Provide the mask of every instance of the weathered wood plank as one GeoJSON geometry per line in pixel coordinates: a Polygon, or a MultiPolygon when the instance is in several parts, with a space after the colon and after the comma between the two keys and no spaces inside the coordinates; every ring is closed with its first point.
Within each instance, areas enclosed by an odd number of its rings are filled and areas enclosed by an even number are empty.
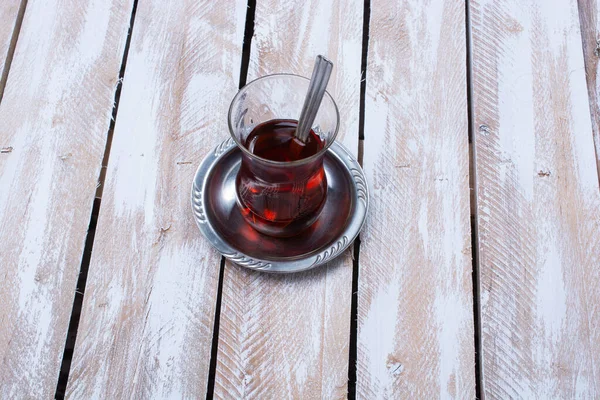
{"type": "MultiPolygon", "coordinates": [[[[272,276],[244,270],[228,262],[225,269],[218,352],[215,396],[222,398],[346,398],[347,392],[352,271],[351,253],[347,251],[341,258],[316,271],[290,276],[272,276]]],[[[328,56],[335,64],[329,88],[340,109],[341,125],[339,140],[356,155],[358,144],[358,129],[363,2],[358,0],[348,1],[327,1],[311,0],[300,5],[292,1],[258,0],[249,70],[249,79],[277,72],[287,72],[310,76],[315,56],[320,53],[328,56]]]]}
{"type": "Polygon", "coordinates": [[[518,0],[478,0],[471,2],[473,102],[481,306],[483,392],[491,398],[598,398],[600,394],[600,247],[600,196],[584,71],[577,4],[576,0],[532,1],[524,3],[518,0]]]}
{"type": "Polygon", "coordinates": [[[45,1],[29,0],[0,109],[0,214],[0,394],[0,398],[52,398],[55,392],[82,254],[113,105],[114,94],[132,6],[132,0],[98,1],[67,0],[56,4],[45,1]]]}
{"type": "Polygon", "coordinates": [[[18,23],[19,12],[22,0],[5,0],[0,3],[0,100],[2,97],[3,87],[8,71],[8,66],[7,62],[11,45],[14,46],[14,39],[16,39],[13,35],[14,32],[18,23]]]}
{"type": "Polygon", "coordinates": [[[593,130],[596,154],[598,174],[600,175],[600,81],[598,78],[599,74],[600,42],[600,9],[597,0],[579,0],[579,14],[583,44],[583,49],[589,99],[592,125],[593,130]]]}
{"type": "Polygon", "coordinates": [[[357,371],[357,399],[387,398],[475,398],[475,384],[469,195],[469,172],[465,24],[465,2],[460,0],[405,1],[397,2],[372,0],[365,103],[364,165],[372,195],[371,209],[361,239],[358,303],[357,371]]]}
{"type": "Polygon", "coordinates": [[[98,223],[67,396],[75,398],[203,398],[206,393],[220,261],[220,256],[199,234],[190,209],[190,186],[197,166],[205,154],[228,134],[226,118],[229,102],[237,90],[247,2],[181,1],[140,1],[137,10],[98,223]]]}

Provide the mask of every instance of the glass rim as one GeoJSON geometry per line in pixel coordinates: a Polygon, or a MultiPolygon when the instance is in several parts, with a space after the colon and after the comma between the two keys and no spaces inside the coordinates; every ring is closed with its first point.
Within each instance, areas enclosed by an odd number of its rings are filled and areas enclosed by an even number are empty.
{"type": "Polygon", "coordinates": [[[239,141],[234,132],[232,124],[232,112],[234,104],[244,89],[255,83],[269,78],[280,77],[288,77],[299,78],[310,83],[310,79],[300,75],[288,73],[276,73],[259,77],[249,82],[241,88],[238,91],[231,101],[227,117],[229,130],[231,136],[240,150],[252,158],[253,158],[265,163],[277,166],[294,166],[309,163],[323,156],[336,139],[339,130],[340,120],[339,110],[335,101],[331,95],[326,89],[325,94],[331,101],[335,109],[336,121],[335,131],[333,133],[331,138],[324,147],[312,156],[298,160],[289,162],[287,161],[276,161],[267,159],[256,155],[251,152],[239,141]]]}

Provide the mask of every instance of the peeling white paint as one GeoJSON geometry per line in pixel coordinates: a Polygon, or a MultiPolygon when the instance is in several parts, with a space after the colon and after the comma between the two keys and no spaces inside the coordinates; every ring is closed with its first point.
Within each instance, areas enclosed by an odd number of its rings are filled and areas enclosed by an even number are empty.
{"type": "MultiPolygon", "coordinates": [[[[368,372],[379,379],[378,385],[371,390],[386,390],[383,392],[378,392],[377,397],[382,398],[393,395],[389,390],[393,386],[395,379],[394,371],[398,368],[389,369],[388,364],[388,359],[395,351],[397,320],[392,316],[390,308],[397,304],[400,291],[400,286],[394,282],[385,287],[380,287],[374,298],[371,300],[369,309],[359,330],[358,335],[358,339],[359,343],[369,343],[369,353],[366,355],[368,372]]],[[[394,281],[391,276],[389,281],[394,281]]]]}
{"type": "MultiPolygon", "coordinates": [[[[440,398],[448,399],[454,397],[448,391],[451,375],[460,380],[460,371],[456,369],[458,368],[461,349],[461,340],[463,339],[464,327],[468,326],[468,322],[471,316],[466,313],[463,306],[465,301],[460,297],[455,289],[451,288],[441,288],[437,291],[434,303],[434,311],[439,329],[439,356],[440,364],[438,377],[440,390],[440,398]]],[[[460,398],[460,385],[455,381],[453,386],[458,387],[456,394],[460,398]]]]}
{"type": "MultiPolygon", "coordinates": [[[[549,342],[556,342],[560,341],[563,330],[563,325],[567,311],[567,298],[562,275],[564,274],[561,266],[563,258],[558,254],[560,245],[549,245],[540,257],[543,261],[538,275],[537,288],[537,310],[544,333],[547,337],[549,342]]],[[[548,242],[552,244],[558,244],[556,239],[548,242]]],[[[540,345],[545,346],[547,342],[540,345]]]]}

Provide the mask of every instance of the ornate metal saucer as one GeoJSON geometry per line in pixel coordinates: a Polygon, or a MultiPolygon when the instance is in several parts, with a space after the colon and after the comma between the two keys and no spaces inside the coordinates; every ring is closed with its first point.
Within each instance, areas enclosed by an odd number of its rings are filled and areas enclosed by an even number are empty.
{"type": "Polygon", "coordinates": [[[367,212],[369,200],[367,184],[361,167],[348,150],[335,141],[325,154],[324,167],[328,184],[326,204],[317,222],[299,235],[289,238],[278,238],[260,234],[244,221],[236,202],[235,179],[241,163],[241,152],[231,138],[217,146],[201,163],[196,173],[192,188],[192,209],[195,220],[201,232],[216,249],[227,258],[241,266],[266,272],[287,273],[302,271],[322,265],[336,257],[349,247],[363,226],[367,212]]]}

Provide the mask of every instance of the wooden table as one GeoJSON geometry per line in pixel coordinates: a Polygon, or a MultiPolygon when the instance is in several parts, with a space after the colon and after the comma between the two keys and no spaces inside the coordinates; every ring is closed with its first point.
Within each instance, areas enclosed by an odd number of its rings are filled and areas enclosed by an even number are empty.
{"type": "Polygon", "coordinates": [[[600,398],[600,272],[599,105],[600,7],[595,0],[372,0],[246,1],[174,0],[2,0],[0,10],[0,398],[100,398],[355,398],[368,399],[499,398],[600,398]],[[369,182],[371,205],[365,228],[351,250],[321,269],[289,276],[275,276],[248,271],[224,260],[197,231],[190,209],[190,185],[197,166],[206,153],[228,136],[226,113],[231,98],[246,81],[269,73],[286,72],[309,75],[316,54],[326,54],[336,63],[329,89],[339,106],[343,122],[339,139],[361,161],[369,182]]]}

